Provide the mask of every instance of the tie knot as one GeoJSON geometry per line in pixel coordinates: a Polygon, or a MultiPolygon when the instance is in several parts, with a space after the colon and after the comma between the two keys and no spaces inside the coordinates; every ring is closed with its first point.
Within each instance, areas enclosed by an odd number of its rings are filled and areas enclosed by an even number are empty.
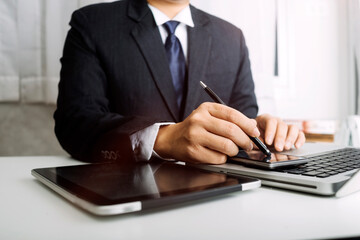
{"type": "Polygon", "coordinates": [[[164,25],[169,35],[173,35],[177,26],[178,26],[180,22],[176,21],[168,21],[164,23],[164,25]]]}

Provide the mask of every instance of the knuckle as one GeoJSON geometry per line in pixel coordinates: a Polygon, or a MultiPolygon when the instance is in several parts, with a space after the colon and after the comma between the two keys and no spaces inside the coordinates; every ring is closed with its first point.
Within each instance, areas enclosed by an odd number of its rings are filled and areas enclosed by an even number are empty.
{"type": "Polygon", "coordinates": [[[257,122],[255,120],[249,119],[248,124],[250,130],[254,130],[252,129],[257,128],[257,122]]]}
{"type": "Polygon", "coordinates": [[[273,117],[270,115],[270,114],[266,113],[261,115],[264,119],[265,118],[269,119],[273,117]]]}
{"type": "Polygon", "coordinates": [[[188,119],[189,127],[190,128],[194,128],[194,127],[203,125],[203,122],[204,120],[200,113],[196,113],[194,114],[188,119]]]}
{"type": "Polygon", "coordinates": [[[254,128],[257,127],[257,121],[254,119],[250,119],[251,123],[252,125],[253,123],[254,128]]]}
{"type": "Polygon", "coordinates": [[[279,123],[282,125],[280,126],[289,131],[290,130],[289,125],[284,122],[279,123]]]}
{"type": "Polygon", "coordinates": [[[302,133],[301,132],[299,128],[300,127],[294,126],[295,131],[298,135],[302,133]]]}
{"type": "Polygon", "coordinates": [[[197,122],[197,121],[196,117],[193,116],[188,119],[188,123],[190,126],[190,127],[194,126],[197,122]]]}
{"type": "Polygon", "coordinates": [[[237,128],[234,124],[227,124],[225,127],[225,132],[226,136],[230,138],[234,138],[236,136],[237,128]]]}
{"type": "Polygon", "coordinates": [[[227,154],[232,152],[233,147],[233,143],[229,140],[226,140],[222,142],[221,145],[221,149],[223,153],[227,154]]]}
{"type": "Polygon", "coordinates": [[[266,113],[267,114],[263,114],[257,117],[256,119],[259,119],[257,120],[268,122],[271,118],[272,120],[272,116],[271,115],[266,113]]]}
{"type": "Polygon", "coordinates": [[[233,109],[229,108],[225,108],[224,111],[224,112],[227,117],[231,122],[235,122],[237,118],[237,115],[233,109]]]}
{"type": "Polygon", "coordinates": [[[289,131],[293,133],[295,135],[299,135],[300,133],[300,131],[298,127],[294,125],[289,125],[288,127],[289,131]]]}
{"type": "Polygon", "coordinates": [[[282,128],[287,129],[289,128],[287,124],[285,122],[281,121],[280,120],[279,124],[282,128]]]}
{"type": "Polygon", "coordinates": [[[191,128],[188,128],[184,136],[185,136],[185,137],[189,142],[193,142],[197,135],[198,134],[196,129],[193,127],[189,127],[191,128]]]}
{"type": "Polygon", "coordinates": [[[272,125],[276,125],[278,122],[276,118],[268,118],[267,123],[272,125]]]}
{"type": "Polygon", "coordinates": [[[199,119],[199,115],[201,115],[197,112],[194,112],[189,119],[190,124],[192,124],[197,123],[199,119]]]}
{"type": "Polygon", "coordinates": [[[204,110],[209,109],[209,108],[211,104],[212,103],[207,102],[203,102],[205,103],[200,104],[199,109],[200,109],[204,110]]]}
{"type": "Polygon", "coordinates": [[[266,114],[264,115],[268,118],[275,118],[270,114],[266,114]]]}

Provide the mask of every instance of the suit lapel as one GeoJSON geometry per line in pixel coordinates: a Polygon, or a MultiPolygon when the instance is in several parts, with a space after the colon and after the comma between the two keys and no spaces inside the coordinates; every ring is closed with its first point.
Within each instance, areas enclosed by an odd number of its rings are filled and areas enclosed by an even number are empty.
{"type": "Polygon", "coordinates": [[[212,41],[208,23],[209,21],[206,15],[204,15],[195,8],[191,6],[191,10],[194,23],[195,27],[193,28],[188,27],[188,43],[189,47],[188,64],[188,80],[186,101],[185,106],[184,113],[184,117],[188,116],[197,106],[201,91],[205,91],[200,87],[199,81],[203,80],[204,75],[206,71],[207,62],[210,56],[211,48],[211,41],[212,41]]]}
{"type": "Polygon", "coordinates": [[[179,120],[179,108],[176,101],[176,94],[171,79],[171,75],[165,49],[162,43],[161,37],[150,10],[147,5],[146,1],[130,1],[129,10],[129,16],[138,22],[131,32],[133,37],[137,43],[146,61],[151,72],[156,85],[164,100],[170,113],[177,123],[179,120]]]}

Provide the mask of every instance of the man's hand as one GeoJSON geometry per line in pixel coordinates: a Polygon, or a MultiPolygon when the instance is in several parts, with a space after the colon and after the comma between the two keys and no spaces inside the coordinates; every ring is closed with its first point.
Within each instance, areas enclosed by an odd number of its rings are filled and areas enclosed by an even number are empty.
{"type": "Polygon", "coordinates": [[[220,164],[226,162],[227,156],[235,156],[238,152],[238,146],[246,150],[252,150],[253,144],[247,135],[254,137],[259,137],[260,133],[255,120],[248,118],[238,111],[227,106],[215,103],[203,103],[189,116],[182,122],[176,124],[161,127],[154,145],[154,149],[162,158],[171,158],[187,162],[198,163],[220,164]]]}
{"type": "Polygon", "coordinates": [[[267,114],[256,117],[257,124],[261,133],[261,137],[265,144],[270,146],[273,145],[277,151],[290,150],[293,145],[297,148],[300,148],[305,142],[305,137],[303,132],[299,131],[298,127],[292,125],[288,125],[278,118],[273,117],[267,114]]]}

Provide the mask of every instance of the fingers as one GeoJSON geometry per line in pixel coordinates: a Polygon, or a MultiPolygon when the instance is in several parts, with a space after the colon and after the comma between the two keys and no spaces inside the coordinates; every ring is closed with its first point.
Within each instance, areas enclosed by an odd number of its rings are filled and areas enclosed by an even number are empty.
{"type": "Polygon", "coordinates": [[[300,131],[297,139],[295,143],[295,147],[298,149],[299,148],[305,143],[306,139],[304,133],[300,131]]]}
{"type": "MultiPolygon", "coordinates": [[[[209,132],[219,136],[222,136],[222,139],[226,139],[230,140],[233,144],[238,146],[245,150],[249,151],[253,149],[253,144],[249,137],[236,125],[234,123],[228,122],[224,120],[215,118],[213,118],[213,117],[209,119],[209,124],[205,125],[205,129],[209,132]]],[[[237,154],[237,153],[231,152],[235,154],[228,156],[233,156],[237,154]]],[[[238,152],[238,147],[237,150],[238,152]]]]}
{"type": "Polygon", "coordinates": [[[275,138],[274,142],[274,146],[277,151],[282,151],[284,150],[285,142],[287,135],[288,131],[288,127],[287,124],[282,121],[278,121],[278,123],[275,138]]]}
{"type": "Polygon", "coordinates": [[[181,125],[184,130],[183,134],[177,133],[173,134],[179,136],[179,139],[184,138],[184,146],[186,146],[185,155],[193,162],[218,163],[225,161],[223,156],[235,156],[239,150],[238,146],[249,151],[254,147],[245,130],[253,136],[259,136],[260,133],[256,126],[256,121],[248,118],[236,110],[233,109],[226,106],[214,103],[204,103],[191,114],[181,125]],[[198,154],[205,152],[210,156],[210,155],[216,159],[208,158],[203,154],[198,154]]]}
{"type": "MultiPolygon", "coordinates": [[[[200,109],[204,108],[210,115],[205,124],[204,122],[204,127],[207,131],[212,133],[216,135],[224,137],[224,139],[229,139],[235,144],[243,149],[247,150],[251,150],[253,148],[253,144],[248,135],[253,136],[259,136],[260,134],[259,130],[256,128],[257,123],[254,119],[250,119],[238,111],[223,105],[217,104],[205,104],[200,105],[200,109]]],[[[229,152],[226,153],[230,156],[237,155],[237,152],[232,155],[228,154],[229,152]]],[[[225,142],[221,144],[226,146],[225,142]]],[[[224,151],[221,152],[225,153],[224,151]]]]}
{"type": "Polygon", "coordinates": [[[246,150],[250,150],[254,147],[248,136],[259,137],[264,138],[267,145],[274,145],[277,151],[289,150],[293,145],[298,148],[304,144],[305,140],[305,135],[294,126],[289,126],[279,119],[266,115],[259,116],[256,120],[250,119],[238,111],[223,105],[212,103],[204,103],[182,122],[160,128],[154,146],[154,150],[161,156],[167,158],[172,158],[186,162],[216,164],[220,164],[225,162],[228,156],[235,156],[238,152],[238,146],[246,150]],[[260,130],[263,135],[260,136],[260,130]]]}
{"type": "Polygon", "coordinates": [[[186,150],[186,156],[189,158],[186,160],[191,160],[192,163],[198,163],[217,164],[221,164],[225,163],[227,159],[226,155],[214,150],[205,147],[200,145],[189,145],[186,150]]]}
{"type": "Polygon", "coordinates": [[[207,136],[204,138],[200,139],[199,143],[203,146],[229,156],[234,156],[238,153],[239,149],[235,143],[231,140],[227,138],[223,137],[207,132],[207,136]]]}
{"type": "Polygon", "coordinates": [[[292,125],[290,125],[285,128],[284,126],[284,122],[282,122],[278,124],[282,126],[277,128],[278,129],[275,141],[275,148],[277,151],[290,150],[292,146],[296,145],[294,146],[297,148],[299,148],[305,143],[306,139],[304,133],[297,128],[299,127],[292,125]],[[286,140],[284,141],[283,142],[284,136],[286,136],[286,140]]]}
{"type": "Polygon", "coordinates": [[[273,145],[277,151],[290,150],[293,145],[297,148],[301,147],[305,142],[305,137],[303,132],[299,131],[298,127],[292,125],[288,125],[280,119],[271,116],[267,114],[265,114],[258,117],[257,118],[258,125],[261,132],[265,132],[263,136],[267,145],[273,145]]]}
{"type": "Polygon", "coordinates": [[[194,124],[190,124],[186,121],[175,124],[166,126],[160,128],[154,145],[154,151],[163,158],[174,159],[186,162],[214,164],[220,164],[225,163],[227,159],[227,155],[221,152],[222,151],[228,152],[229,154],[233,154],[237,149],[236,145],[232,146],[231,141],[222,145],[222,148],[217,146],[218,151],[210,149],[210,147],[214,147],[223,141],[220,137],[207,132],[198,125],[194,124]],[[209,143],[213,141],[213,145],[209,143]]]}
{"type": "Polygon", "coordinates": [[[288,130],[287,136],[286,139],[284,149],[286,150],[290,150],[291,148],[295,143],[298,137],[300,132],[298,128],[297,127],[293,125],[289,125],[288,130]]]}
{"type": "Polygon", "coordinates": [[[261,135],[257,127],[257,123],[254,119],[250,119],[240,112],[232,108],[228,107],[224,105],[212,103],[204,103],[199,107],[202,108],[206,108],[209,113],[214,117],[220,119],[222,119],[228,122],[230,122],[236,125],[244,132],[248,135],[253,137],[257,137],[261,135]]]}
{"type": "Polygon", "coordinates": [[[275,144],[274,140],[276,139],[278,128],[278,124],[280,120],[280,119],[273,117],[272,116],[267,114],[264,114],[257,117],[256,120],[261,133],[264,140],[264,143],[268,145],[272,145],[275,144]]]}

